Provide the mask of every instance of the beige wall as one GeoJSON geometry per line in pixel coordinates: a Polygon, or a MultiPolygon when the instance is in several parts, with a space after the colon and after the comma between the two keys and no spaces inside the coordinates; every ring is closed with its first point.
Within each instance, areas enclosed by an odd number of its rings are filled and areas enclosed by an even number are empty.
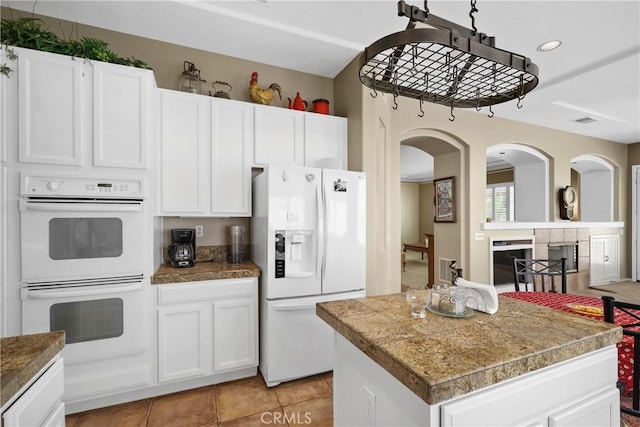
{"type": "MultiPolygon", "coordinates": [[[[627,182],[632,183],[635,177],[632,174],[632,166],[640,165],[640,142],[629,145],[628,156],[628,169],[627,182]]],[[[632,215],[633,215],[631,202],[632,198],[632,185],[629,183],[627,194],[627,198],[629,201],[627,212],[628,224],[632,224],[632,215]]],[[[626,250],[630,257],[632,256],[632,246],[634,238],[631,234],[631,228],[630,226],[626,228],[629,230],[630,238],[627,239],[627,243],[626,250]]],[[[630,260],[629,265],[629,277],[636,279],[638,278],[633,276],[633,272],[631,271],[632,263],[630,260]]],[[[640,255],[636,254],[636,259],[640,259],[640,255]]],[[[635,202],[640,204],[640,199],[635,202]]],[[[636,184],[640,186],[640,183],[636,184]]],[[[636,267],[640,269],[640,266],[636,267]]]]}
{"type": "MultiPolygon", "coordinates": [[[[331,102],[331,112],[349,118],[349,169],[367,172],[367,293],[371,295],[395,292],[400,289],[400,199],[399,144],[409,136],[425,135],[432,146],[437,141],[444,141],[460,153],[454,162],[434,155],[442,176],[456,176],[458,203],[456,224],[436,224],[434,228],[438,238],[436,251],[442,250],[441,255],[456,257],[465,271],[465,276],[477,281],[488,281],[488,237],[494,235],[511,235],[515,232],[482,231],[481,225],[484,221],[484,188],[486,184],[486,148],[499,143],[517,143],[537,147],[552,158],[550,174],[550,194],[571,183],[571,159],[582,154],[600,155],[616,166],[616,193],[615,220],[625,221],[626,227],[621,236],[627,251],[620,256],[622,275],[630,275],[629,249],[630,215],[630,164],[640,164],[640,148],[553,130],[495,117],[490,120],[486,115],[457,109],[455,122],[449,121],[450,108],[432,104],[424,104],[424,118],[418,118],[418,102],[398,97],[398,110],[391,110],[392,97],[380,94],[374,99],[358,79],[357,57],[333,80],[258,63],[229,57],[78,24],[77,35],[99,38],[107,42],[112,50],[122,56],[133,56],[150,64],[153,68],[159,87],[175,89],[185,60],[194,62],[208,81],[221,80],[229,82],[232,86],[231,99],[247,101],[248,80],[252,71],[259,71],[261,86],[276,82],[282,86],[284,99],[280,105],[286,107],[288,97],[293,98],[298,90],[304,99],[326,98],[331,102]]],[[[63,34],[71,34],[71,23],[43,18],[51,31],[63,34]]],[[[211,230],[217,230],[210,242],[224,242],[224,220],[212,220],[211,230]]],[[[551,219],[559,222],[556,196],[552,196],[551,219]]],[[[10,16],[7,9],[2,7],[2,18],[10,16]]],[[[532,230],[519,230],[518,234],[531,234],[532,230]]],[[[526,100],[520,113],[527,114],[526,100]]]]}
{"type": "MultiPolygon", "coordinates": [[[[77,24],[77,38],[93,37],[107,42],[111,50],[120,56],[140,59],[152,67],[158,87],[169,89],[177,89],[185,60],[194,63],[201,72],[201,77],[208,82],[202,86],[213,91],[211,84],[215,80],[229,82],[233,87],[230,93],[232,99],[248,102],[248,86],[251,73],[256,70],[259,74],[259,83],[261,87],[267,87],[272,83],[278,83],[282,88],[283,100],[271,104],[275,106],[289,107],[287,98],[295,99],[296,92],[300,92],[300,96],[311,104],[314,99],[323,98],[329,100],[331,109],[334,96],[332,79],[263,64],[153,40],[85,25],[77,24]]],[[[68,34],[76,34],[75,25],[67,21],[36,15],[45,22],[43,26],[63,39],[69,39],[68,34]]],[[[1,12],[3,20],[14,16],[30,16],[31,14],[2,7],[1,12]]]]}
{"type": "Polygon", "coordinates": [[[571,186],[575,189],[576,193],[576,201],[574,205],[573,216],[572,221],[580,221],[580,173],[579,173],[573,169],[571,171],[571,186]]]}
{"type": "Polygon", "coordinates": [[[433,220],[434,216],[434,191],[433,182],[425,183],[420,185],[420,236],[423,236],[424,233],[433,234],[434,230],[434,224],[433,220]]]}
{"type": "MultiPolygon", "coordinates": [[[[434,139],[446,141],[460,151],[459,159],[453,162],[447,161],[445,166],[439,168],[440,156],[435,156],[437,176],[456,175],[458,200],[458,224],[435,224],[436,257],[454,257],[459,260],[466,276],[472,280],[488,283],[489,236],[530,235],[534,230],[486,231],[481,228],[485,214],[484,192],[486,184],[486,151],[488,147],[503,143],[515,143],[536,147],[550,158],[550,215],[552,221],[560,221],[556,196],[558,189],[571,184],[571,159],[581,154],[594,154],[606,159],[616,167],[616,191],[615,220],[627,222],[628,198],[627,149],[627,145],[568,133],[496,117],[490,119],[486,115],[462,110],[455,110],[456,121],[450,122],[450,108],[432,104],[425,105],[425,118],[417,117],[418,105],[414,100],[398,98],[399,109],[390,111],[393,124],[392,144],[399,146],[401,142],[423,134],[430,145],[434,139]]],[[[385,214],[398,217],[400,206],[372,201],[381,210],[387,210],[385,214]]],[[[628,253],[622,253],[620,257],[622,276],[629,276],[628,253]]],[[[387,173],[392,180],[399,175],[399,162],[392,161],[391,168],[387,173]]],[[[622,247],[626,247],[627,232],[630,228],[629,224],[621,234],[622,247]]],[[[362,143],[364,156],[372,146],[362,143]]],[[[364,100],[369,96],[369,89],[362,87],[364,100]]],[[[396,234],[393,238],[398,243],[401,235],[396,234]]],[[[521,114],[526,114],[526,103],[521,114]]],[[[369,114],[365,108],[363,114],[369,114]]]]}
{"type": "Polygon", "coordinates": [[[412,243],[421,241],[419,232],[420,214],[420,197],[419,184],[402,182],[401,187],[401,239],[402,243],[412,243]]]}
{"type": "Polygon", "coordinates": [[[401,182],[401,239],[402,243],[411,243],[424,241],[424,233],[433,234],[434,226],[433,218],[434,208],[433,202],[434,188],[432,182],[424,183],[413,183],[401,182]]]}
{"type": "Polygon", "coordinates": [[[196,237],[196,246],[217,246],[230,244],[230,227],[233,225],[240,225],[245,226],[246,231],[245,238],[247,245],[250,241],[250,218],[189,218],[163,217],[163,238],[164,246],[166,246],[171,242],[170,235],[170,230],[176,228],[194,228],[198,225],[203,225],[203,237],[196,237]]]}

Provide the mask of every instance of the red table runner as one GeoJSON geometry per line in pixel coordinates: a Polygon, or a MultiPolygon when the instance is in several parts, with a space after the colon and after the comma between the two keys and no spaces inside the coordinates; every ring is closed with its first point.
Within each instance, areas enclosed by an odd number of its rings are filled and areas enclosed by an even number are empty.
{"type": "MultiPolygon", "coordinates": [[[[591,315],[574,311],[567,305],[574,304],[603,308],[602,298],[579,295],[544,292],[506,292],[499,295],[548,307],[598,320],[604,321],[604,315],[591,315]]],[[[617,344],[618,352],[618,375],[619,381],[625,383],[625,394],[630,394],[632,390],[633,358],[633,349],[634,345],[633,338],[625,335],[620,343],[617,344]]],[[[616,309],[614,312],[614,324],[620,325],[637,322],[633,317],[616,309]]]]}

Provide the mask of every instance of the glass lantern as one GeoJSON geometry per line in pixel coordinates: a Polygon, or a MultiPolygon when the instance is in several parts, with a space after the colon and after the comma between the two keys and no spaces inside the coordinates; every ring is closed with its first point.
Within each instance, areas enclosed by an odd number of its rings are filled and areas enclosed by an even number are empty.
{"type": "Polygon", "coordinates": [[[201,94],[201,87],[200,70],[197,69],[193,63],[184,60],[184,70],[182,73],[179,84],[179,90],[190,93],[201,94]]]}

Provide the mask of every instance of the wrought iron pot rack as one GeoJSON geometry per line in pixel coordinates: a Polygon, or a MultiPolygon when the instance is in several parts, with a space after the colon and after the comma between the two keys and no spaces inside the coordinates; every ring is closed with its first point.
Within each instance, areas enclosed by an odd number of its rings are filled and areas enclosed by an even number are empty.
{"type": "Polygon", "coordinates": [[[471,0],[471,16],[473,29],[469,29],[431,14],[425,2],[425,11],[399,0],[398,5],[398,15],[410,18],[406,30],[389,35],[368,46],[361,55],[359,76],[362,83],[373,91],[371,96],[376,97],[378,91],[392,94],[397,109],[396,97],[402,96],[419,100],[422,117],[422,102],[431,102],[451,107],[453,117],[453,108],[479,108],[489,106],[490,116],[494,116],[490,106],[518,98],[518,109],[527,93],[538,85],[538,67],[527,57],[496,48],[494,38],[477,31],[474,20],[475,0],[471,0]],[[418,22],[429,27],[415,28],[418,22]]]}

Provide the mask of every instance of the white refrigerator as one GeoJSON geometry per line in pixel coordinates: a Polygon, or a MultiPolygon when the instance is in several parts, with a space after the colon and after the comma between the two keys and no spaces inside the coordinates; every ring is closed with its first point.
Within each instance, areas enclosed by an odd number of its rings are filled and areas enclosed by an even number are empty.
{"type": "Polygon", "coordinates": [[[365,297],[366,178],[364,173],[351,171],[269,165],[262,174],[253,179],[253,210],[251,234],[252,260],[261,268],[260,285],[260,370],[269,388],[283,382],[332,370],[335,331],[316,316],[316,303],[335,300],[365,297]]]}

